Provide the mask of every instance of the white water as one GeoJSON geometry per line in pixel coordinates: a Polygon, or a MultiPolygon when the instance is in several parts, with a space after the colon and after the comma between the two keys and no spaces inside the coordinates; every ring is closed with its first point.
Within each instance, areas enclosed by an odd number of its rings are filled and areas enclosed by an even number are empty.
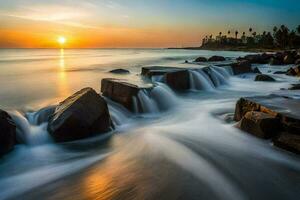
{"type": "MultiPolygon", "coordinates": [[[[77,199],[95,199],[99,198],[116,199],[133,199],[132,195],[138,199],[298,199],[299,195],[300,163],[299,157],[273,147],[270,142],[257,139],[234,128],[232,124],[226,124],[223,117],[234,112],[235,103],[240,96],[266,95],[282,88],[288,88],[289,84],[299,80],[283,75],[272,75],[273,67],[262,65],[260,69],[275,77],[279,81],[275,83],[254,82],[254,74],[234,76],[229,68],[211,67],[210,77],[201,69],[190,70],[192,88],[193,92],[181,94],[177,94],[164,84],[162,76],[152,80],[156,86],[153,90],[142,91],[135,100],[135,113],[131,113],[121,106],[108,100],[109,108],[116,130],[108,135],[62,144],[54,144],[46,131],[46,117],[51,114],[51,110],[43,109],[37,112],[30,112],[26,111],[27,106],[31,109],[32,105],[25,98],[22,107],[26,115],[16,111],[10,112],[18,125],[18,138],[26,144],[18,144],[14,150],[0,160],[0,184],[1,190],[0,199],[12,198],[19,199],[64,199],[68,198],[77,199]]],[[[99,88],[99,72],[68,72],[63,76],[58,77],[63,79],[69,78],[79,83],[79,88],[90,85],[89,76],[93,73],[97,80],[95,90],[99,88]]],[[[131,61],[128,67],[133,74],[121,76],[133,80],[140,77],[135,75],[140,71],[140,67],[132,67],[131,61]]],[[[101,71],[100,77],[116,76],[101,71]]],[[[186,58],[193,57],[194,53],[190,54],[186,53],[186,58]]],[[[66,85],[57,85],[63,90],[66,85]]],[[[155,60],[159,56],[154,53],[155,60]]],[[[139,58],[144,52],[139,52],[139,58]]],[[[44,92],[38,92],[42,97],[44,92]]],[[[176,63],[182,62],[175,59],[176,63]]],[[[72,90],[78,89],[72,86],[72,90]]],[[[8,105],[6,101],[1,102],[8,105]]]]}

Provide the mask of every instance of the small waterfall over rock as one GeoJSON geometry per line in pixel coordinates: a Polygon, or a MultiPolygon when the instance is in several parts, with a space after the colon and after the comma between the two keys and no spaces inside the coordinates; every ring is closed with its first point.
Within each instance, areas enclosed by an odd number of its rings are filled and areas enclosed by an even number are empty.
{"type": "Polygon", "coordinates": [[[20,112],[16,111],[10,112],[10,114],[14,121],[16,125],[17,129],[17,141],[21,143],[24,143],[28,145],[38,145],[47,143],[51,142],[51,138],[47,130],[47,125],[48,125],[47,121],[42,121],[49,118],[51,108],[46,108],[41,110],[41,112],[38,111],[33,113],[28,113],[24,116],[20,112]],[[29,116],[29,118],[24,117],[29,116]]]}
{"type": "Polygon", "coordinates": [[[116,103],[107,98],[105,98],[105,99],[108,104],[109,111],[114,124],[118,126],[119,125],[125,124],[127,121],[132,115],[132,113],[119,104],[116,103]]]}
{"type": "Polygon", "coordinates": [[[213,84],[209,78],[204,76],[201,70],[190,70],[190,85],[192,90],[203,90],[207,91],[215,89],[213,84]]]}

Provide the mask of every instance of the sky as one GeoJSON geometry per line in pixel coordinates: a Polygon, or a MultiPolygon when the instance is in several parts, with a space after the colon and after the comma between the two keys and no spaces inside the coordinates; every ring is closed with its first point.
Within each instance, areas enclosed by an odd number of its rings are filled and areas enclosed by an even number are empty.
{"type": "Polygon", "coordinates": [[[144,48],[167,47],[200,46],[203,37],[211,34],[215,35],[220,32],[227,33],[229,29],[233,33],[237,29],[240,33],[252,27],[255,32],[271,31],[273,26],[284,24],[294,30],[300,23],[300,0],[294,0],[146,0],[47,0],[0,0],[0,48],[59,48],[57,37],[65,37],[67,42],[63,45],[67,48],[144,48]]]}

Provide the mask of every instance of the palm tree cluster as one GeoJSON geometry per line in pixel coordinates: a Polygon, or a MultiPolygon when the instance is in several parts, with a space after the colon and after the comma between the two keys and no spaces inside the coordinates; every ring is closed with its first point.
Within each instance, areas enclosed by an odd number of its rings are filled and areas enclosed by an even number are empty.
{"type": "Polygon", "coordinates": [[[260,35],[250,27],[246,37],[246,32],[242,32],[242,35],[237,29],[232,37],[230,29],[227,33],[225,36],[221,31],[214,39],[213,35],[207,36],[203,39],[202,43],[202,47],[217,47],[221,48],[227,46],[225,47],[236,46],[256,47],[271,48],[279,48],[283,49],[296,48],[300,48],[300,25],[294,30],[290,30],[286,25],[282,25],[279,27],[274,26],[272,34],[271,32],[263,31],[260,35]]]}

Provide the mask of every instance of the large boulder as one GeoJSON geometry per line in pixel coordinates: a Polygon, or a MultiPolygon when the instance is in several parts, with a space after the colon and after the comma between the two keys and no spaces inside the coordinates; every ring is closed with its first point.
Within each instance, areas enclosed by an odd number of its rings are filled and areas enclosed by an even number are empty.
{"type": "Polygon", "coordinates": [[[109,113],[107,104],[104,99],[91,88],[84,88],[66,99],[57,106],[54,114],[50,117],[48,127],[48,131],[53,137],[55,141],[60,142],[71,141],[89,137],[93,135],[98,134],[104,133],[111,130],[112,126],[112,122],[109,113]]]}
{"type": "Polygon", "coordinates": [[[110,73],[119,74],[129,74],[130,73],[129,70],[123,69],[119,68],[121,69],[116,69],[109,71],[110,73]]]}
{"type": "Polygon", "coordinates": [[[245,114],[240,122],[240,128],[245,131],[251,134],[264,139],[268,139],[274,136],[278,133],[279,127],[279,119],[269,114],[261,112],[254,111],[250,111],[245,114]]]}
{"type": "Polygon", "coordinates": [[[213,56],[209,58],[208,61],[212,62],[219,61],[225,61],[226,59],[222,56],[213,56]]]}
{"type": "Polygon", "coordinates": [[[233,63],[231,66],[234,74],[236,75],[244,73],[248,73],[253,72],[252,70],[250,61],[246,60],[242,60],[240,61],[236,62],[238,63],[233,63]]]}
{"type": "Polygon", "coordinates": [[[2,110],[0,110],[0,156],[1,156],[6,153],[7,153],[11,150],[12,150],[15,144],[16,138],[16,126],[12,119],[8,113],[2,110]]]}
{"type": "Polygon", "coordinates": [[[273,140],[275,146],[282,148],[295,153],[300,154],[300,135],[294,134],[290,134],[285,132],[281,134],[273,140]]]}
{"type": "Polygon", "coordinates": [[[101,91],[104,96],[109,98],[114,101],[122,105],[129,110],[133,112],[134,111],[134,99],[138,97],[137,96],[140,90],[147,89],[151,89],[154,85],[150,85],[140,86],[129,83],[127,81],[118,79],[106,78],[107,79],[102,79],[101,84],[101,91]]]}
{"type": "Polygon", "coordinates": [[[203,57],[199,57],[195,59],[195,62],[207,62],[208,61],[207,58],[203,57]]]}
{"type": "Polygon", "coordinates": [[[277,81],[275,79],[268,75],[264,74],[259,74],[255,77],[255,81],[261,81],[272,82],[277,81]]]}

